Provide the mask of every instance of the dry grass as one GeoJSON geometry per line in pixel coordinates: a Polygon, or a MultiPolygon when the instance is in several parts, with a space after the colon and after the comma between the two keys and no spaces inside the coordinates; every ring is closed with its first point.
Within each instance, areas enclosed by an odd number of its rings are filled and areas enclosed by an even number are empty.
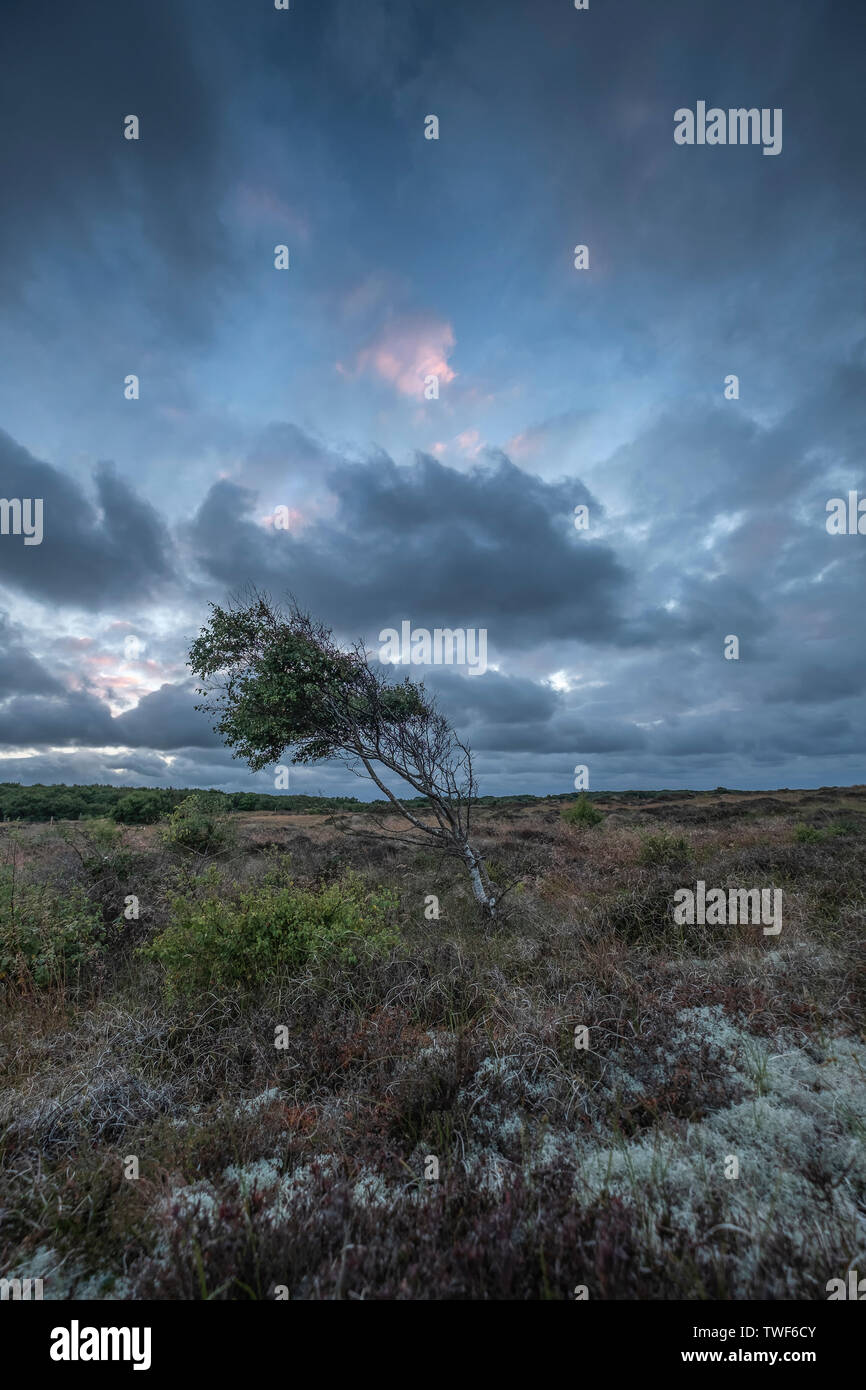
{"type": "Polygon", "coordinates": [[[169,923],[176,890],[198,891],[188,863],[162,850],[152,827],[128,831],[104,853],[89,843],[86,824],[64,841],[61,827],[3,828],[0,852],[33,882],[83,890],[102,915],[107,936],[97,965],[57,989],[10,988],[0,1024],[3,1074],[0,1269],[46,1280],[46,1297],[270,1298],[283,1286],[293,1298],[570,1298],[581,1283],[593,1298],[825,1298],[824,1286],[866,1247],[863,1146],[866,1129],[866,1040],[862,1029],[866,792],[810,792],[597,800],[607,815],[601,826],[579,830],[562,822],[559,803],[481,810],[475,832],[500,880],[520,876],[507,917],[492,930],[479,921],[458,868],[414,849],[353,838],[321,816],[241,815],[238,847],[212,865],[229,899],[282,864],[305,886],[333,881],[348,869],[399,892],[400,945],[390,953],[263,980],[253,993],[213,992],[168,1005],[158,968],[134,953],[169,923]],[[700,877],[710,886],[779,887],[785,896],[782,936],[764,937],[759,927],[676,926],[671,895],[700,877]],[[138,922],[117,921],[129,892],[142,903],[138,922]],[[424,919],[426,895],[439,896],[440,920],[424,919]],[[124,1177],[124,1161],[137,1156],[139,1178],[124,1177]],[[588,1048],[575,1048],[575,1028],[588,1028],[588,1048]],[[287,1028],[287,1047],[273,1045],[278,1025],[287,1028]],[[823,833],[798,841],[797,824],[823,833]]]}

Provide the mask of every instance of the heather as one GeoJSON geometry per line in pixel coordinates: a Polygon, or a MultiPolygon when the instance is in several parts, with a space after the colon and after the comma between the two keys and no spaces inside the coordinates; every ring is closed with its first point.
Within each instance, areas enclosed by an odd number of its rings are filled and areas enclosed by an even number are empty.
{"type": "Polygon", "coordinates": [[[578,798],[486,802],[474,829],[494,881],[511,887],[498,920],[480,918],[459,865],[419,847],[371,839],[368,810],[290,813],[195,804],[167,826],[184,797],[156,824],[69,821],[0,827],[1,1064],[0,1269],[45,1280],[46,1298],[574,1299],[576,1290],[608,1299],[818,1299],[866,1245],[866,1043],[863,1030],[866,792],[854,788],[775,793],[591,794],[574,816],[562,815],[578,798]],[[723,886],[781,888],[785,910],[782,934],[766,937],[759,926],[677,925],[671,912],[674,891],[700,879],[723,886]]]}

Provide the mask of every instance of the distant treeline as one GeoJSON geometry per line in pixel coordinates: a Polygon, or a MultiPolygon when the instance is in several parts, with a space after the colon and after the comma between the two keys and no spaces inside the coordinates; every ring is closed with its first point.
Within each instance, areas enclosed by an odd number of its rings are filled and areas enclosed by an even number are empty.
{"type": "MultiPolygon", "coordinates": [[[[16,783],[0,783],[0,818],[6,821],[15,820],[34,822],[108,817],[127,824],[146,824],[155,822],[195,791],[191,788],[139,788],[96,785],[36,784],[27,787],[16,783]]],[[[226,811],[271,811],[287,813],[316,812],[333,813],[338,811],[363,809],[363,804],[353,797],[322,797],[302,795],[272,795],[260,793],[228,793],[212,790],[207,795],[219,801],[226,811]]]]}
{"type": "MultiPolygon", "coordinates": [[[[173,788],[119,787],[108,785],[37,784],[29,786],[9,782],[0,784],[0,820],[34,822],[108,817],[125,824],[153,824],[196,790],[192,788],[173,788]]],[[[330,797],[239,792],[228,793],[211,789],[208,796],[217,800],[226,811],[267,811],[285,813],[381,812],[389,804],[381,800],[363,802],[354,797],[330,797]]],[[[598,792],[588,794],[606,801],[633,802],[666,798],[684,799],[713,793],[678,790],[598,792]]],[[[574,800],[574,791],[545,796],[519,794],[501,797],[483,796],[476,802],[481,807],[498,806],[504,809],[540,803],[555,803],[574,800]]],[[[404,800],[411,807],[426,806],[424,797],[404,800]]],[[[729,789],[720,787],[714,790],[719,794],[729,789]]]]}

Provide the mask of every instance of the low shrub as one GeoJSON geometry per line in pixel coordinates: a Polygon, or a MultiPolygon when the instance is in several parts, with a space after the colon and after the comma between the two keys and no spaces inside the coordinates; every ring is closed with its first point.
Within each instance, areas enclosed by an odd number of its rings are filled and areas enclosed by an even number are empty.
{"type": "Polygon", "coordinates": [[[562,819],[571,825],[586,826],[594,826],[600,823],[604,818],[603,814],[588,798],[585,793],[581,793],[576,802],[561,811],[562,819]]]}
{"type": "Polygon", "coordinates": [[[226,798],[221,794],[196,792],[183,800],[164,820],[160,830],[160,837],[167,848],[204,856],[212,856],[223,852],[231,846],[234,838],[234,829],[226,809],[226,798]]]}
{"type": "Polygon", "coordinates": [[[693,857],[692,847],[685,836],[663,831],[644,835],[638,857],[641,864],[657,866],[668,866],[685,862],[693,857]]]}
{"type": "Polygon", "coordinates": [[[96,818],[58,827],[56,834],[75,854],[90,881],[94,882],[107,877],[122,877],[128,873],[135,862],[135,855],[128,844],[123,826],[109,818],[96,818]]]}
{"type": "Polygon", "coordinates": [[[837,822],[831,823],[827,828],[828,834],[832,836],[858,836],[860,833],[860,827],[855,821],[848,819],[844,819],[837,822]]]}
{"type": "Polygon", "coordinates": [[[0,984],[22,987],[32,984],[41,989],[77,981],[84,969],[98,958],[104,947],[103,927],[99,910],[88,902],[82,890],[74,886],[61,893],[53,886],[24,882],[11,865],[4,865],[0,870],[0,984]]]}
{"type": "Polygon", "coordinates": [[[818,843],[840,836],[855,836],[859,834],[859,827],[849,819],[829,824],[823,828],[804,823],[797,824],[794,831],[796,841],[802,843],[818,843]]]}
{"type": "Polygon", "coordinates": [[[817,827],[803,823],[799,823],[795,828],[795,840],[800,843],[812,843],[819,842],[824,838],[821,831],[817,827]]]}
{"type": "Polygon", "coordinates": [[[349,875],[317,889],[303,889],[292,883],[270,883],[241,895],[237,901],[229,901],[212,887],[206,897],[185,896],[174,899],[172,923],[141,953],[160,962],[164,968],[169,995],[187,994],[216,986],[249,988],[280,969],[296,973],[310,963],[329,961],[353,965],[364,952],[387,952],[398,941],[395,923],[396,896],[387,890],[370,893],[356,876],[349,875]]]}

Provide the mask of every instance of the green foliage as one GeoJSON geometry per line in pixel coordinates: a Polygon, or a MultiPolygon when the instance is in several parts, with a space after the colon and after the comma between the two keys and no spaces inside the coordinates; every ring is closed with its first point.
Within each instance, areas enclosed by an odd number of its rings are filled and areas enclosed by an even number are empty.
{"type": "Polygon", "coordinates": [[[99,910],[89,903],[81,890],[73,888],[60,892],[54,886],[22,881],[11,866],[0,866],[0,984],[46,988],[73,981],[85,967],[96,960],[103,948],[103,931],[99,910]]]}
{"type": "Polygon", "coordinates": [[[563,809],[561,815],[563,820],[572,825],[588,827],[598,825],[604,818],[603,814],[589,799],[585,793],[581,793],[576,802],[572,805],[563,809]]]}
{"type": "Polygon", "coordinates": [[[122,797],[113,808],[111,813],[114,820],[120,823],[130,825],[154,824],[172,810],[172,799],[167,792],[155,789],[150,791],[144,790],[133,790],[122,797]]]}
{"type": "Polygon", "coordinates": [[[802,843],[811,843],[818,842],[824,838],[821,831],[817,827],[801,823],[795,827],[795,841],[802,843]]]}
{"type": "Polygon", "coordinates": [[[174,996],[219,987],[251,987],[263,982],[277,970],[297,972],[309,964],[332,961],[353,965],[364,952],[388,952],[397,942],[395,894],[385,889],[370,893],[358,878],[350,875],[317,890],[300,888],[292,882],[267,881],[262,887],[242,894],[237,902],[228,901],[210,878],[204,898],[192,894],[174,899],[172,922],[142,953],[164,965],[168,994],[174,996]]]}
{"type": "Polygon", "coordinates": [[[101,818],[71,825],[60,825],[57,834],[77,855],[90,880],[91,885],[112,883],[116,885],[131,872],[136,861],[136,855],[127,842],[124,827],[109,818],[101,818]]]}
{"type": "Polygon", "coordinates": [[[860,827],[855,821],[848,819],[844,819],[837,822],[831,823],[827,828],[828,835],[833,836],[856,836],[860,834],[860,827]]]}
{"type": "Polygon", "coordinates": [[[186,798],[174,809],[161,826],[160,837],[168,848],[200,855],[214,855],[225,851],[233,841],[233,828],[229,824],[227,812],[227,799],[221,792],[196,792],[186,798]]]}
{"type": "Polygon", "coordinates": [[[638,861],[646,865],[661,866],[674,865],[685,862],[693,857],[692,848],[685,836],[663,831],[643,835],[638,861]]]}
{"type": "Polygon", "coordinates": [[[501,889],[507,885],[509,877],[509,873],[507,867],[500,859],[493,857],[485,857],[485,865],[490,881],[496,888],[501,889]]]}
{"type": "Polygon", "coordinates": [[[43,785],[22,786],[16,783],[1,783],[0,788],[0,814],[4,820],[18,820],[31,822],[78,818],[109,815],[113,805],[127,789],[96,785],[89,786],[43,785]]]}
{"type": "Polygon", "coordinates": [[[853,836],[859,834],[859,827],[853,822],[849,820],[844,820],[832,823],[823,828],[800,822],[795,828],[795,840],[801,843],[820,843],[839,836],[853,836]]]}
{"type": "Polygon", "coordinates": [[[84,827],[62,827],[59,837],[68,843],[82,843],[89,854],[98,855],[117,852],[122,846],[123,834],[121,827],[111,818],[102,817],[88,820],[84,827]]]}
{"type": "Polygon", "coordinates": [[[376,744],[388,728],[417,724],[423,729],[434,715],[422,687],[407,679],[391,685],[384,674],[369,666],[362,650],[345,651],[335,644],[330,631],[293,606],[288,616],[261,595],[254,595],[247,605],[225,609],[212,603],[210,620],[189,649],[189,666],[202,683],[198,688],[206,701],[197,708],[218,718],[214,728],[234,753],[256,771],[278,762],[288,748],[294,763],[314,763],[354,745],[359,730],[376,744]]]}
{"type": "MultiPolygon", "coordinates": [[[[73,820],[111,817],[119,823],[136,824],[150,823],[173,809],[196,789],[164,788],[138,788],[92,785],[38,784],[23,786],[17,783],[0,783],[0,820],[36,823],[54,820],[73,820]],[[138,806],[153,807],[153,798],[159,798],[160,809],[156,817],[132,819],[138,806]]],[[[333,813],[343,810],[366,810],[371,803],[361,803],[354,797],[321,797],[302,795],[276,795],[259,792],[225,793],[227,807],[232,810],[302,813],[311,812],[333,813]]]]}

